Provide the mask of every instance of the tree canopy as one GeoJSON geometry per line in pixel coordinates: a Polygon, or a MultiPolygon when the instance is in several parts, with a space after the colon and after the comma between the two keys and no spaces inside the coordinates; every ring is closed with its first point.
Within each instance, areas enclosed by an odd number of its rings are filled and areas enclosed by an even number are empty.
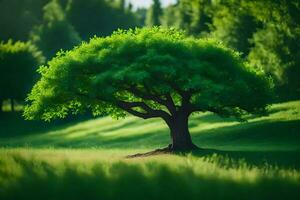
{"type": "MultiPolygon", "coordinates": [[[[112,36],[103,38],[94,38],[70,51],[60,53],[45,66],[40,67],[39,71],[42,76],[41,80],[36,84],[28,98],[31,105],[26,108],[25,114],[29,119],[38,117],[49,120],[55,117],[65,117],[68,111],[72,112],[90,108],[96,113],[115,113],[121,109],[120,101],[152,103],[148,107],[159,108],[166,95],[171,96],[175,104],[179,106],[185,95],[189,96],[190,102],[195,110],[211,111],[221,114],[238,114],[241,110],[251,112],[263,108],[267,103],[269,86],[265,77],[250,67],[240,58],[238,53],[213,40],[205,39],[196,39],[187,37],[181,32],[171,29],[153,28],[155,29],[140,29],[115,32],[112,36]],[[153,97],[143,98],[145,94],[153,97]]],[[[146,106],[136,106],[144,108],[146,106]]]]}
{"type": "Polygon", "coordinates": [[[120,30],[108,37],[93,38],[88,43],[84,43],[70,51],[61,52],[44,66],[40,67],[41,78],[34,87],[28,98],[29,104],[25,109],[24,115],[28,119],[41,119],[48,120],[65,117],[70,113],[74,114],[88,110],[92,111],[95,115],[108,114],[118,117],[124,116],[128,113],[146,119],[156,117],[161,117],[169,124],[173,117],[182,116],[187,120],[189,115],[196,111],[210,111],[223,116],[240,116],[246,113],[259,112],[265,109],[271,94],[269,80],[260,72],[255,70],[242,60],[237,52],[228,48],[216,41],[208,39],[197,39],[186,36],[183,32],[172,29],[164,29],[155,27],[125,31],[120,30]]]}

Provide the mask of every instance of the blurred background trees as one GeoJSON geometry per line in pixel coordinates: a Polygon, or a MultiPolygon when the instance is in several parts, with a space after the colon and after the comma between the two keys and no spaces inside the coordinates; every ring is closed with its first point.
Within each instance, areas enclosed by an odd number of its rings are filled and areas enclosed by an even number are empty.
{"type": "Polygon", "coordinates": [[[153,0],[153,3],[148,10],[146,19],[145,24],[145,25],[150,27],[153,26],[157,26],[161,25],[161,19],[162,11],[161,4],[159,0],[153,0]]]}
{"type": "Polygon", "coordinates": [[[34,27],[33,31],[30,34],[30,38],[33,42],[44,54],[48,59],[52,58],[61,48],[66,50],[70,49],[81,42],[81,39],[78,33],[66,18],[65,13],[62,7],[57,0],[53,0],[45,5],[43,9],[44,10],[43,21],[41,25],[34,27]]]}
{"type": "Polygon", "coordinates": [[[43,64],[44,58],[39,50],[29,42],[26,43],[22,42],[14,42],[10,40],[6,43],[0,43],[0,69],[1,73],[0,78],[0,103],[1,107],[0,112],[2,112],[2,105],[4,100],[9,99],[11,104],[11,110],[14,111],[14,105],[16,100],[22,101],[30,90],[32,86],[37,78],[36,70],[39,65],[43,64]]]}
{"type": "Polygon", "coordinates": [[[277,100],[281,100],[296,99],[300,98],[300,47],[300,2],[297,0],[280,0],[276,1],[268,0],[258,0],[254,1],[244,0],[180,0],[175,4],[163,9],[162,24],[165,26],[173,26],[185,30],[187,33],[196,37],[211,37],[216,38],[238,51],[247,59],[252,66],[264,70],[266,74],[273,79],[277,93],[277,100]]]}
{"type": "Polygon", "coordinates": [[[66,16],[70,22],[78,32],[83,39],[86,40],[95,35],[98,36],[106,36],[111,34],[114,30],[121,29],[125,29],[132,28],[137,26],[137,20],[133,12],[129,9],[130,7],[125,6],[125,2],[122,0],[115,1],[95,0],[84,0],[86,1],[78,0],[69,0],[66,9],[66,16]]]}
{"type": "MultiPolygon", "coordinates": [[[[0,0],[0,38],[2,49],[7,46],[14,46],[15,43],[8,40],[20,41],[38,52],[40,51],[47,60],[54,56],[58,51],[71,49],[76,45],[94,36],[106,36],[118,29],[125,29],[137,27],[158,25],[183,29],[188,34],[194,37],[214,37],[241,53],[244,59],[248,60],[253,67],[261,69],[273,79],[277,94],[278,100],[300,99],[300,2],[296,0],[254,0],[174,0],[172,4],[166,5],[163,0],[153,0],[149,7],[136,8],[134,0],[39,0],[0,0]]],[[[11,96],[6,95],[7,91],[18,93],[17,86],[24,83],[19,82],[16,73],[11,84],[15,85],[15,87],[10,86],[5,89],[4,78],[1,81],[1,88],[0,99],[10,100],[11,96]]],[[[7,79],[11,64],[1,58],[1,76],[7,79]]],[[[29,66],[15,56],[12,62],[15,68],[14,73],[29,66]]],[[[31,69],[36,69],[38,64],[33,64],[31,69]]],[[[22,99],[25,95],[20,93],[18,98],[22,99]]],[[[26,83],[31,83],[31,76],[26,83]]]]}

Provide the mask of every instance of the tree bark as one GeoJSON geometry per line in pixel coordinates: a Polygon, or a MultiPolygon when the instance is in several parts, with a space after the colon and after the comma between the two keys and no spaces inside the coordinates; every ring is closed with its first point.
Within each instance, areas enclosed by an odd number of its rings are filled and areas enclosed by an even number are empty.
{"type": "Polygon", "coordinates": [[[181,151],[194,150],[199,148],[192,142],[191,136],[189,132],[188,125],[188,114],[180,113],[173,116],[172,116],[170,120],[167,121],[167,125],[168,125],[170,129],[171,141],[171,145],[169,146],[170,150],[179,151],[181,151]]]}

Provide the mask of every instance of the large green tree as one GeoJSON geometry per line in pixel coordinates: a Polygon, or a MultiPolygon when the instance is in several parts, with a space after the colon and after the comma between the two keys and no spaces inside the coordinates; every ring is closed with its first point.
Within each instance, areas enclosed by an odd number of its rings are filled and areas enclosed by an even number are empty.
{"type": "MultiPolygon", "coordinates": [[[[18,42],[14,42],[10,39],[7,43],[1,42],[0,45],[0,69],[1,73],[0,78],[0,104],[1,106],[4,99],[10,99],[11,101],[12,110],[14,110],[14,100],[24,100],[27,94],[30,90],[34,83],[35,72],[38,66],[44,62],[44,58],[37,48],[30,43],[18,42]]],[[[1,110],[2,105],[0,109],[1,110]]]]}
{"type": "Polygon", "coordinates": [[[41,119],[48,120],[65,117],[70,113],[76,114],[90,109],[95,115],[108,114],[118,117],[124,116],[128,113],[144,119],[155,118],[162,118],[170,128],[171,142],[168,150],[188,150],[197,148],[192,142],[188,127],[188,119],[193,112],[202,111],[210,111],[223,116],[233,116],[240,117],[245,113],[261,112],[265,109],[270,95],[270,85],[268,80],[260,73],[243,62],[238,53],[212,40],[189,38],[181,32],[173,29],[148,28],[115,32],[112,36],[103,38],[94,38],[70,51],[61,53],[39,69],[42,77],[33,88],[28,98],[29,104],[25,109],[24,115],[28,119],[41,119]]]}

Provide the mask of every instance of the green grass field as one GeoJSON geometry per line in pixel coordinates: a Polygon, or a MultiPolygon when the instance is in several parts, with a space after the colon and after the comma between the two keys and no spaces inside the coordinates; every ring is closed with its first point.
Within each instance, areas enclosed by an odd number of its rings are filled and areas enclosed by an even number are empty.
{"type": "Polygon", "coordinates": [[[169,142],[169,134],[166,126],[161,120],[142,120],[132,117],[120,120],[114,120],[107,117],[90,120],[80,120],[70,123],[64,123],[56,122],[52,124],[37,122],[25,121],[20,117],[16,120],[13,114],[7,114],[0,119],[0,199],[174,199],[300,199],[300,101],[271,105],[268,116],[258,117],[249,116],[248,122],[239,122],[234,119],[224,119],[210,113],[199,113],[190,118],[190,129],[193,140],[197,145],[208,150],[195,152],[183,155],[160,155],[148,157],[127,159],[126,155],[144,152],[157,148],[166,146],[169,142]]]}

